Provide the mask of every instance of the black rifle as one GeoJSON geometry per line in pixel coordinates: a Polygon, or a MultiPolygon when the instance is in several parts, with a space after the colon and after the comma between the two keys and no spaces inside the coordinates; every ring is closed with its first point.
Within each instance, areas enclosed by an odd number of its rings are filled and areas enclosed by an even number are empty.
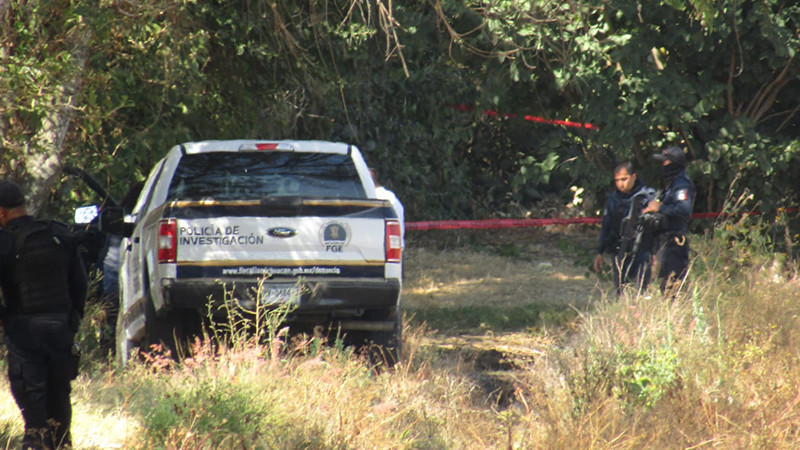
{"type": "Polygon", "coordinates": [[[635,260],[646,238],[651,243],[653,242],[648,235],[656,225],[658,215],[641,212],[648,203],[656,198],[656,192],[648,187],[640,190],[632,196],[627,215],[622,219],[620,229],[620,243],[615,264],[619,264],[619,285],[626,284],[635,260]]]}
{"type": "Polygon", "coordinates": [[[643,237],[648,228],[648,222],[651,222],[655,217],[650,214],[643,214],[642,209],[651,201],[657,198],[656,192],[648,187],[639,191],[633,195],[627,215],[622,219],[620,229],[620,243],[617,258],[621,261],[628,257],[632,258],[641,248],[643,237]]]}

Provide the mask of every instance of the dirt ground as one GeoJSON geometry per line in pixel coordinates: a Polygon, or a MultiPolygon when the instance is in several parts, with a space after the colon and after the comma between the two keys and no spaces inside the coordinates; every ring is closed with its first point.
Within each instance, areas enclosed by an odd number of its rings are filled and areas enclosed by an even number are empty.
{"type": "MultiPolygon", "coordinates": [[[[538,305],[585,310],[593,301],[604,301],[611,285],[610,281],[601,279],[589,269],[594,253],[598,231],[590,226],[475,231],[456,230],[444,231],[409,232],[406,239],[405,274],[402,302],[406,310],[426,310],[438,308],[461,309],[490,307],[513,312],[515,308],[538,305]]],[[[566,330],[562,326],[555,329],[543,329],[540,324],[498,331],[490,328],[471,330],[452,330],[442,327],[432,329],[414,318],[406,316],[406,334],[420,350],[430,349],[458,360],[458,365],[470,367],[474,378],[485,387],[486,394],[500,405],[513,402],[514,371],[545,352],[566,330]]]]}
{"type": "Polygon", "coordinates": [[[407,238],[403,300],[404,305],[439,307],[447,305],[495,304],[501,307],[505,305],[538,303],[582,306],[608,289],[608,283],[600,280],[589,268],[596,247],[597,231],[587,226],[556,227],[471,231],[460,230],[409,232],[407,238]]]}

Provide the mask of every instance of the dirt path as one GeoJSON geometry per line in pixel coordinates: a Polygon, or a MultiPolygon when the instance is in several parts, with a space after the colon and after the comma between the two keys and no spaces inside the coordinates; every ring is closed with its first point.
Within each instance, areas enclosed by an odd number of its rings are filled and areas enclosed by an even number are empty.
{"type": "Polygon", "coordinates": [[[454,231],[412,235],[407,238],[406,269],[402,301],[406,312],[407,339],[413,339],[416,346],[423,351],[431,350],[450,358],[458,359],[499,406],[513,402],[515,371],[545,352],[564,331],[564,324],[594,301],[601,299],[611,283],[599,280],[588,268],[596,245],[597,231],[590,228],[561,228],[557,229],[518,229],[488,232],[454,231]]]}

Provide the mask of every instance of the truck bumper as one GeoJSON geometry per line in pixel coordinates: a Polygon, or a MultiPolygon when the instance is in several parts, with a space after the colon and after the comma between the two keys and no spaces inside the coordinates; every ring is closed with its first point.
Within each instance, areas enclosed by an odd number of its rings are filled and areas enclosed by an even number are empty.
{"type": "Polygon", "coordinates": [[[246,310],[255,310],[256,300],[267,290],[278,287],[299,286],[299,296],[294,303],[297,308],[292,312],[296,315],[311,314],[346,315],[351,311],[355,314],[361,314],[355,311],[369,309],[389,309],[398,306],[401,287],[399,280],[346,279],[326,280],[303,280],[300,284],[284,283],[264,283],[260,292],[258,282],[242,280],[223,280],[194,279],[190,280],[167,280],[162,287],[165,309],[192,308],[207,312],[210,306],[215,311],[227,301],[234,300],[246,310]]]}

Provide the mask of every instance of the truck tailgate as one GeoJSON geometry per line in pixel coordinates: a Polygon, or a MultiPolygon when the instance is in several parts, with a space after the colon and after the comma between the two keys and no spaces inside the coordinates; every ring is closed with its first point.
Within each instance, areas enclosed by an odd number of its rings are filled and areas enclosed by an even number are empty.
{"type": "Polygon", "coordinates": [[[194,202],[177,205],[170,212],[175,219],[177,278],[212,277],[222,278],[263,276],[278,277],[383,277],[385,259],[384,224],[385,204],[380,201],[348,201],[335,200],[309,202],[290,214],[284,209],[247,202],[235,204],[198,203],[194,202]],[[218,214],[223,206],[226,214],[218,214]]]}

